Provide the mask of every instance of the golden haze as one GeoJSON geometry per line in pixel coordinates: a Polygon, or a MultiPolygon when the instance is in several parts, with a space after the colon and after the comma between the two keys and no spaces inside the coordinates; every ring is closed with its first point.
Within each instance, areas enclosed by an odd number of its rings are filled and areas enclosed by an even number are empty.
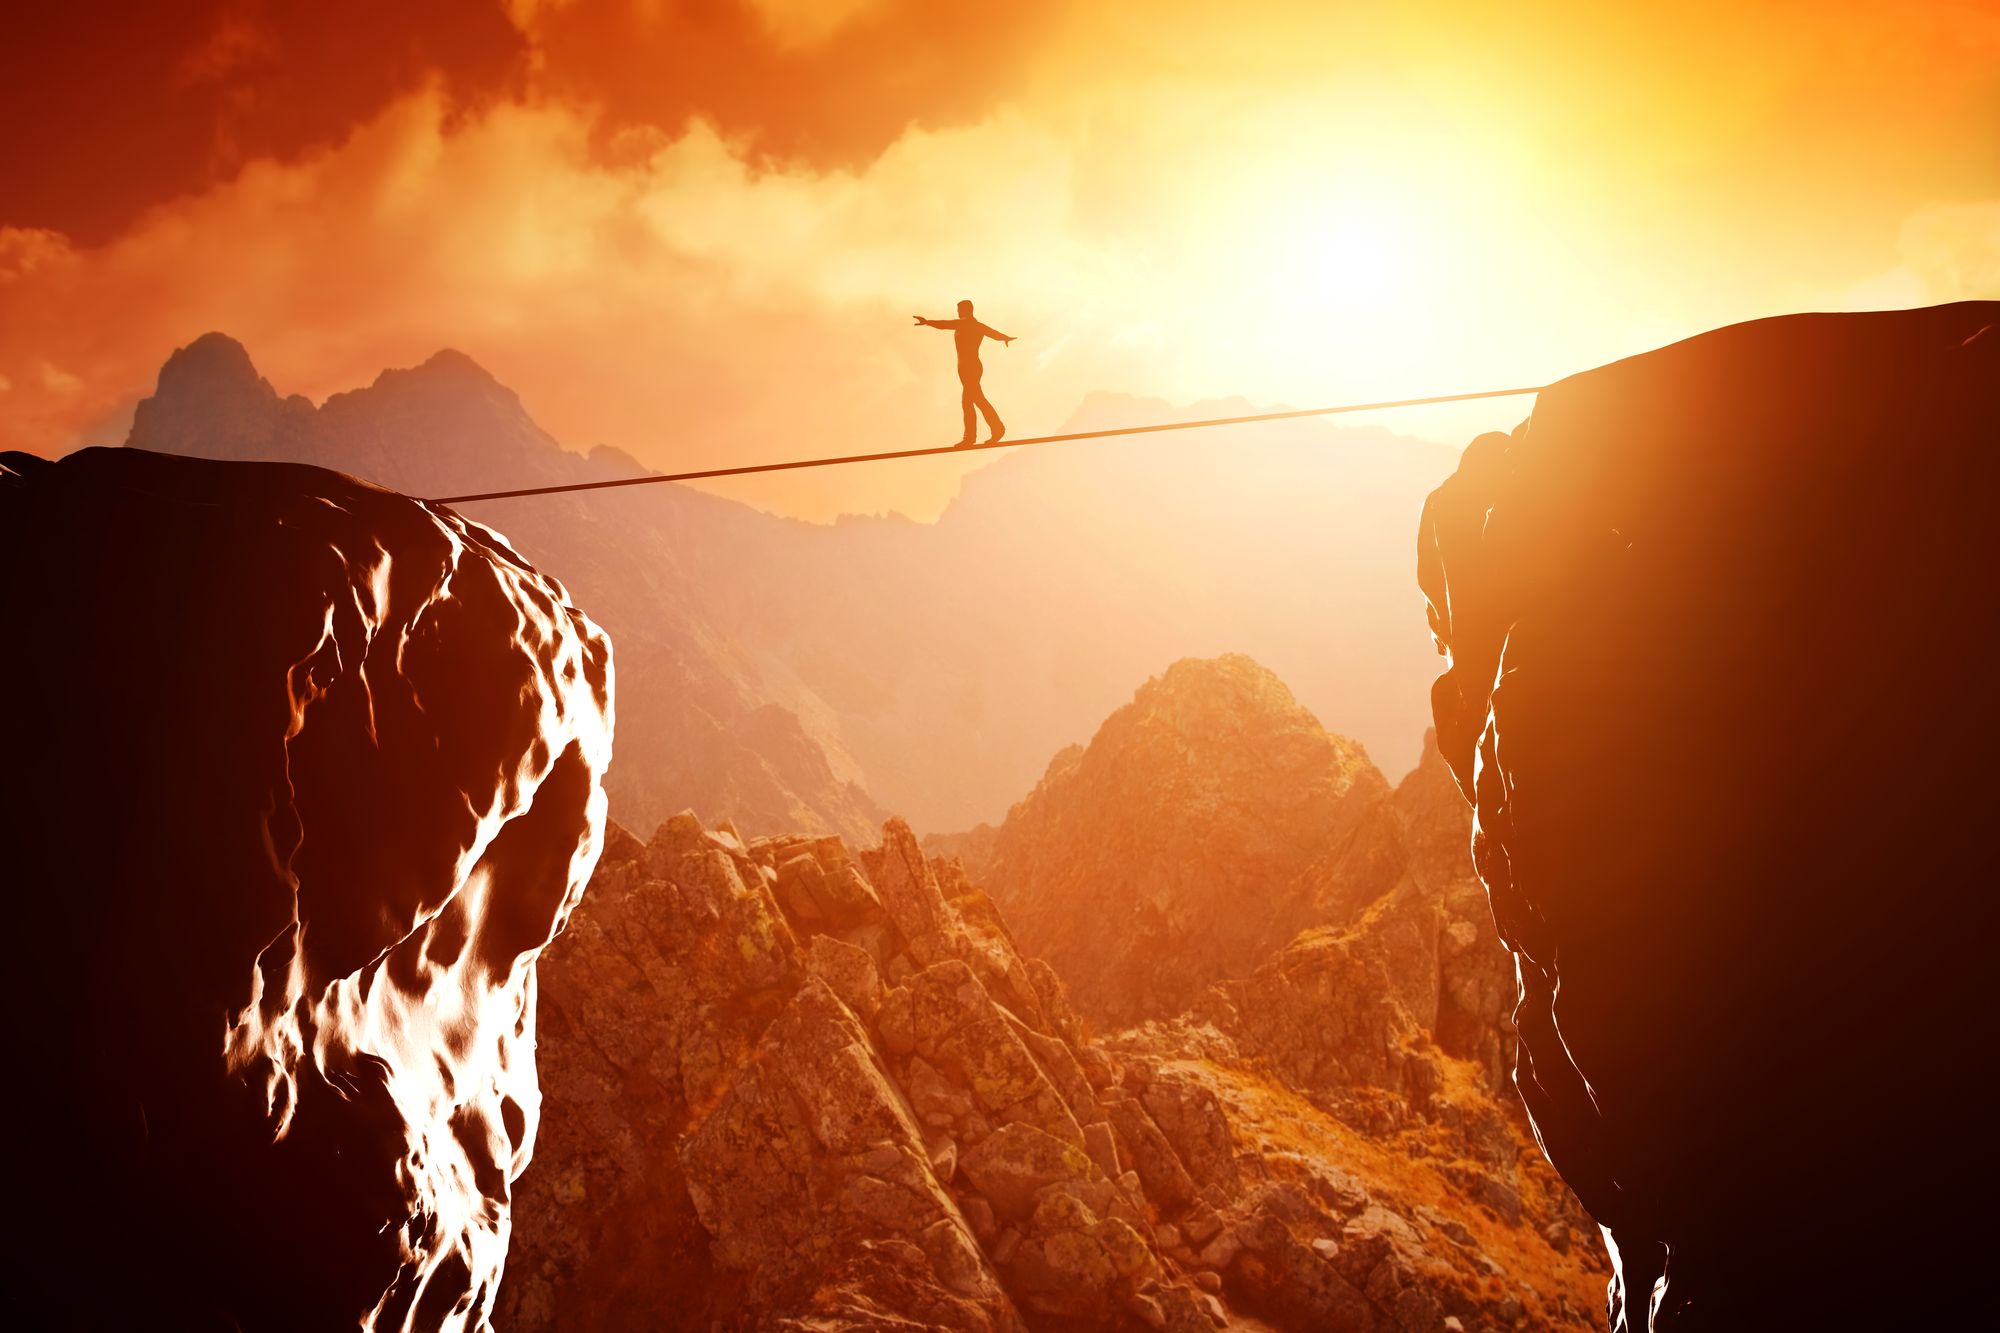
{"type": "MultiPolygon", "coordinates": [[[[907,324],[967,296],[1020,343],[987,351],[987,386],[1016,435],[1056,429],[1090,390],[1301,405],[1538,382],[1719,323],[1786,310],[1907,304],[2000,293],[2000,12],[1979,4],[1682,5],[1665,14],[1589,5],[1460,3],[1414,11],[1317,5],[1027,4],[981,19],[896,0],[749,0],[699,32],[671,6],[520,1],[479,17],[484,65],[444,68],[392,33],[394,8],[360,7],[384,38],[348,42],[357,69],[393,50],[401,73],[340,121],[260,140],[256,115],[219,113],[205,165],[83,225],[39,204],[0,211],[0,446],[50,453],[114,438],[166,352],[213,327],[243,339],[279,390],[319,397],[455,345],[521,392],[529,410],[572,448],[611,443],[660,468],[947,442],[958,424],[948,343],[907,324]]],[[[758,478],[730,492],[785,513],[937,512],[976,459],[758,478]]],[[[226,5],[184,41],[172,88],[270,91],[327,49],[226,5]]],[[[1397,427],[1451,442],[1519,413],[1507,402],[1398,418],[1397,427]]],[[[74,157],[74,190],[97,187],[87,138],[74,157]]]]}

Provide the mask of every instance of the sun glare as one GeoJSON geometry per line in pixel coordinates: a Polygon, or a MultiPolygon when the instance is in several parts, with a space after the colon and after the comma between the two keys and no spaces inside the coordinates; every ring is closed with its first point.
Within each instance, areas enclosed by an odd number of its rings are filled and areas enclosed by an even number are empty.
{"type": "Polygon", "coordinates": [[[1334,220],[1302,237],[1292,258],[1301,287],[1314,298],[1351,305],[1373,306],[1395,298],[1406,290],[1412,276],[1410,235],[1384,215],[1354,214],[1334,220]]]}
{"type": "MultiPolygon", "coordinates": [[[[1258,201],[1254,221],[1243,228],[1252,243],[1241,247],[1224,282],[1233,284],[1262,334],[1239,341],[1236,349],[1273,378],[1267,391],[1279,393],[1323,375],[1328,354],[1362,378],[1380,378],[1426,336],[1442,297],[1453,247],[1427,211],[1397,189],[1394,182],[1355,174],[1339,181],[1297,183],[1271,190],[1258,201]]],[[[1248,366],[1232,371],[1240,378],[1254,371],[1248,366]]]]}

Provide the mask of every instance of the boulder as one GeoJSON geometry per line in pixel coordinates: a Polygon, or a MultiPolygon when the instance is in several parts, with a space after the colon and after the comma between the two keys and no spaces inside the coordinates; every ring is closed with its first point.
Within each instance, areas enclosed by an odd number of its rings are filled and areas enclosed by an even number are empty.
{"type": "Polygon", "coordinates": [[[1715,1310],[1739,1326],[1947,1327],[1965,1320],[1964,1283],[1986,1265],[1992,1167],[1963,1153],[1988,1132],[1983,1061],[1994,910],[1990,835],[2000,723],[1983,703],[2000,671],[2000,584],[1991,575],[2000,469],[2000,301],[1903,311],[1791,316],[1731,326],[1563,380],[1543,390],[1523,427],[1477,438],[1423,509],[1417,571],[1447,670],[1432,689],[1439,748],[1475,810],[1474,858],[1519,977],[1519,1091],[1553,1162],[1615,1242],[1614,1320],[1627,1329],[1707,1326],[1715,1310]],[[1852,1265],[1853,1158],[1868,1157],[1871,1213],[1922,1222],[1883,1229],[1852,1265]]]}
{"type": "Polygon", "coordinates": [[[7,1051],[30,1094],[13,1099],[17,1187],[36,1217],[14,1231],[9,1309],[18,1327],[487,1327],[509,1242],[511,1185],[531,1159],[538,1120],[536,962],[576,907],[605,835],[602,778],[611,753],[611,650],[603,633],[499,534],[444,509],[314,467],[173,457],[132,449],[85,449],[57,461],[0,455],[0,608],[11,635],[0,665],[10,795],[0,810],[15,953],[4,973],[7,1051]]]}
{"type": "Polygon", "coordinates": [[[1055,1183],[1089,1178],[1095,1168],[1083,1150],[1028,1124],[1017,1122],[999,1127],[960,1158],[959,1168],[968,1181],[990,1202],[998,1217],[1019,1223],[1034,1215],[1039,1190],[1055,1183]]]}
{"type": "Polygon", "coordinates": [[[865,950],[826,935],[813,935],[805,951],[804,962],[807,971],[825,983],[837,997],[865,1021],[871,1021],[879,1010],[884,992],[873,961],[865,950]]]}

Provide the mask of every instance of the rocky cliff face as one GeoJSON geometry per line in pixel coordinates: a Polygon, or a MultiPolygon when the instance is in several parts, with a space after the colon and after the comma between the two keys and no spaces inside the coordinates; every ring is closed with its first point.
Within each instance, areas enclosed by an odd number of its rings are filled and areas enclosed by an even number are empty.
{"type": "Polygon", "coordinates": [[[1210,661],[1185,659],[1147,683],[1103,724],[1089,745],[1058,752],[1041,781],[995,832],[935,844],[963,855],[976,878],[990,885],[1029,952],[1049,960],[1087,1016],[1108,1027],[1179,1014],[1212,982],[1246,973],[1308,926],[1333,920],[1386,892],[1401,867],[1388,785],[1357,744],[1326,732],[1273,674],[1247,657],[1232,654],[1210,661]],[[1307,875],[1315,865],[1341,873],[1307,875]]]}
{"type": "Polygon", "coordinates": [[[53,463],[16,454],[0,457],[0,612],[10,636],[0,663],[0,717],[12,791],[0,811],[13,945],[0,998],[13,1074],[15,1213],[4,1302],[15,1327],[306,1329],[486,1328],[508,1248],[510,1184],[529,1160],[540,1110],[534,1058],[535,960],[575,906],[599,849],[611,736],[609,643],[552,582],[479,525],[316,467],[198,461],[130,450],[88,450],[53,463]]]}
{"type": "Polygon", "coordinates": [[[502,1321],[516,1330],[625,1328],[920,1329],[1424,1330],[1583,1327],[1601,1281],[1568,1195],[1502,1118],[1472,1066],[1431,1052],[1439,1074],[1409,1132],[1378,1135],[1343,1122],[1215,1028],[1146,1031],[1111,1045],[1087,1039],[1050,967],[1019,952],[994,906],[948,861],[926,860],[906,825],[891,821],[877,847],[856,854],[835,838],[743,839],[682,815],[644,842],[616,834],[578,914],[543,966],[541,1057],[548,1109],[535,1164],[522,1181],[502,1321]]]}
{"type": "Polygon", "coordinates": [[[1419,571],[1448,670],[1433,693],[1440,746],[1477,809],[1477,862],[1521,978],[1519,1088],[1551,1157],[1615,1242],[1614,1316],[1622,1328],[1946,1327],[1965,1318],[1966,1281],[1986,1263],[1992,1169],[1972,1145],[1989,1129],[1982,1049],[1994,917],[1990,841],[1996,723],[1982,702],[2000,674],[2000,613],[1990,567],[2000,468],[2000,302],[1901,312],[1781,318],[1728,328],[1560,382],[1513,436],[1482,436],[1424,509],[1419,571]],[[1857,1249],[1856,1216],[1877,1219],[1857,1249]]]}
{"type": "MultiPolygon", "coordinates": [[[[1433,1094],[1450,1079],[1464,1076],[1487,1095],[1504,1091],[1513,1060],[1512,962],[1494,937],[1490,914],[1465,850],[1471,825],[1446,765],[1428,738],[1424,758],[1375,817],[1394,819],[1360,882],[1378,884],[1386,869],[1394,878],[1380,895],[1328,913],[1247,972],[1226,978],[1195,1002],[1192,1013],[1270,1061],[1288,1085],[1306,1092],[1350,1123],[1377,1134],[1392,1134],[1433,1120],[1433,1094]]],[[[1339,901],[1352,895],[1351,852],[1321,857],[1302,877],[1311,884],[1339,886],[1319,896],[1339,901]]],[[[1476,1106],[1485,1139],[1506,1165],[1514,1155],[1498,1125],[1505,1108],[1484,1099],[1476,1106]]],[[[1469,1101],[1447,1114],[1457,1124],[1473,1109],[1469,1101]]]]}

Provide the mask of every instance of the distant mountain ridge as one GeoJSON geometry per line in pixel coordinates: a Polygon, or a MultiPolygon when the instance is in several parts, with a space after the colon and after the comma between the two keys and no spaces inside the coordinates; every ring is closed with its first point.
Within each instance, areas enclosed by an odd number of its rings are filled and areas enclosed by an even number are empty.
{"type": "MultiPolygon", "coordinates": [[[[1320,712],[1396,769],[1414,762],[1433,657],[1406,585],[1408,529],[1426,491],[1451,470],[1456,451],[1372,429],[1345,430],[1312,421],[1021,452],[978,472],[936,524],[889,516],[806,524],[676,484],[462,506],[563,580],[615,638],[620,665],[620,754],[608,781],[616,815],[643,829],[684,806],[752,833],[799,830],[869,837],[886,807],[925,830],[961,829],[1000,816],[1062,746],[1082,739],[1160,662],[1243,650],[1275,668],[1320,712]]],[[[128,444],[167,452],[317,462],[420,496],[630,476],[645,469],[619,450],[569,451],[536,425],[516,395],[462,354],[449,351],[315,406],[265,383],[242,346],[212,333],[176,353],[137,414],[128,444]]],[[[1175,415],[1166,405],[1099,394],[1068,423],[1078,429],[1175,415]]],[[[1244,409],[1228,404],[1189,407],[1189,416],[1244,409]]]]}

